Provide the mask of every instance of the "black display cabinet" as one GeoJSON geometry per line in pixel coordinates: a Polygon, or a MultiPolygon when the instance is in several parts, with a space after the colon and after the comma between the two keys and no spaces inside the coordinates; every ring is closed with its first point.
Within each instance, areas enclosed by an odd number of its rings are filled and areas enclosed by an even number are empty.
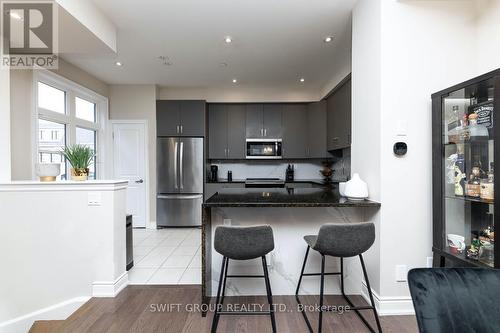
{"type": "Polygon", "coordinates": [[[433,94],[432,99],[433,181],[433,262],[435,267],[451,266],[456,267],[478,266],[500,268],[500,246],[495,246],[495,233],[498,225],[500,229],[499,217],[495,212],[500,210],[500,200],[494,200],[496,190],[495,181],[500,175],[500,144],[495,141],[500,138],[500,124],[495,112],[500,109],[500,69],[433,94]]]}

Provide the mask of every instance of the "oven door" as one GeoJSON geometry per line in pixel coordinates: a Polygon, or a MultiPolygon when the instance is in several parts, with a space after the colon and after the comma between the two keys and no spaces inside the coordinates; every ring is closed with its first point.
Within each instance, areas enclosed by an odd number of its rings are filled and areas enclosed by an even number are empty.
{"type": "Polygon", "coordinates": [[[282,140],[280,139],[271,140],[267,139],[247,139],[246,144],[246,159],[282,159],[282,140]]]}

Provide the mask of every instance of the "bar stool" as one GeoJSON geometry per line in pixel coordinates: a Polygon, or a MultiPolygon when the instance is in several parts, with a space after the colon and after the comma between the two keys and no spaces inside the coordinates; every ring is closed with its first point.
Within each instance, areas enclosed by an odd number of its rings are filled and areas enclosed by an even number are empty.
{"type": "MultiPolygon", "coordinates": [[[[296,298],[298,303],[302,305],[299,298],[299,292],[300,286],[303,276],[321,276],[320,289],[320,301],[318,333],[322,332],[322,316],[324,311],[331,311],[331,308],[323,309],[324,284],[324,279],[325,275],[340,275],[341,293],[349,305],[351,310],[354,310],[363,322],[371,332],[376,332],[361,314],[359,310],[373,310],[378,330],[379,333],[383,333],[375,306],[372,293],[363,258],[362,253],[366,252],[372,245],[375,239],[375,228],[373,223],[369,222],[366,223],[331,223],[322,225],[317,236],[313,235],[304,236],[307,247],[301,272],[296,291],[296,298]],[[353,302],[346,295],[344,289],[343,266],[343,259],[347,257],[353,257],[359,256],[370,299],[371,306],[354,306],[353,302]],[[321,267],[321,273],[304,273],[305,268],[310,248],[320,253],[322,258],[321,267]],[[325,273],[325,256],[340,257],[340,272],[325,273]]],[[[314,332],[304,310],[302,313],[310,332],[314,332]]]]}
{"type": "Polygon", "coordinates": [[[272,251],[274,247],[273,232],[271,227],[267,225],[244,227],[230,226],[220,226],[215,229],[214,246],[215,250],[223,256],[222,264],[216,300],[216,307],[212,324],[211,332],[215,333],[217,329],[219,319],[221,315],[233,315],[237,314],[246,315],[270,315],[272,327],[272,331],[276,333],[276,327],[271,288],[265,255],[272,251]],[[264,278],[268,302],[270,307],[269,311],[222,311],[224,299],[226,283],[226,278],[264,278]],[[259,258],[261,257],[264,275],[227,275],[229,259],[236,260],[246,260],[259,258]]]}

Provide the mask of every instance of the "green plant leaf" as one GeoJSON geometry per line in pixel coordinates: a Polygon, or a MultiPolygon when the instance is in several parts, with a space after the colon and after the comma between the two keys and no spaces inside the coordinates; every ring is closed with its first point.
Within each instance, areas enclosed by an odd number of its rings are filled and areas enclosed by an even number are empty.
{"type": "Polygon", "coordinates": [[[73,144],[75,145],[68,146],[62,149],[61,153],[71,165],[75,169],[85,169],[89,167],[95,155],[93,150],[89,147],[85,145],[77,144],[73,144]]]}

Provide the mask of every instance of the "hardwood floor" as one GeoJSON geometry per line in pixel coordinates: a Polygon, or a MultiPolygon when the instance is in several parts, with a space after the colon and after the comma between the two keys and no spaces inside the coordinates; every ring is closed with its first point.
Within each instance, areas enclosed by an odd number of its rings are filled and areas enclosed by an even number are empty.
{"type": "MultiPolygon", "coordinates": [[[[200,298],[200,286],[129,286],[115,298],[94,298],[85,304],[61,324],[53,332],[69,332],[73,333],[86,332],[106,333],[111,332],[121,333],[130,332],[145,333],[149,332],[194,333],[210,332],[212,317],[210,312],[204,319],[199,312],[190,312],[185,310],[186,305],[197,304],[200,298]],[[175,307],[169,311],[164,307],[168,304],[179,304],[180,312],[175,307]],[[163,311],[154,311],[159,306],[164,306],[163,311]]],[[[222,316],[219,323],[218,332],[271,332],[270,320],[268,316],[222,316]]],[[[297,304],[293,296],[274,296],[274,304],[284,304],[288,309],[284,312],[277,312],[276,316],[278,332],[308,332],[307,327],[301,315],[297,310],[297,304]]],[[[341,314],[331,313],[324,313],[323,332],[369,332],[354,312],[341,314]]],[[[383,316],[381,321],[385,333],[401,333],[418,332],[415,318],[411,316],[383,316]]],[[[225,303],[250,304],[258,303],[266,304],[265,297],[226,297],[225,303]]],[[[328,296],[325,304],[334,305],[345,304],[339,296],[328,296]]],[[[305,304],[313,304],[317,299],[314,295],[301,298],[305,304]]],[[[309,318],[316,331],[317,325],[317,313],[309,313],[309,318]]],[[[366,311],[366,318],[374,324],[373,316],[370,311],[366,311]]],[[[353,296],[354,302],[365,303],[361,297],[353,296]]],[[[31,333],[40,333],[45,331],[34,331],[31,333]]]]}

